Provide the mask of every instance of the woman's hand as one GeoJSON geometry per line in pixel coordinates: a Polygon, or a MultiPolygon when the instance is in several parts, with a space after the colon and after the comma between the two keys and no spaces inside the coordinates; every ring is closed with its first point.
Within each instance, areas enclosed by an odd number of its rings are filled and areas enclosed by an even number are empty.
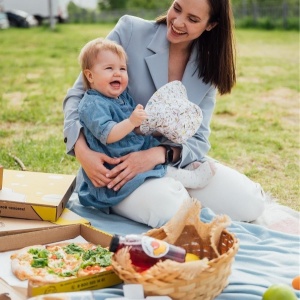
{"type": "Polygon", "coordinates": [[[111,158],[105,154],[96,152],[89,149],[87,145],[84,137],[82,133],[81,133],[75,145],[75,151],[76,157],[79,162],[89,178],[95,187],[103,187],[108,185],[114,177],[107,178],[106,174],[110,171],[104,166],[104,162],[112,165],[116,165],[121,162],[119,158],[111,158]]]}
{"type": "Polygon", "coordinates": [[[120,158],[120,163],[115,167],[107,173],[107,179],[111,180],[107,187],[112,188],[116,191],[120,189],[123,185],[133,178],[138,174],[151,170],[158,164],[164,163],[165,159],[165,149],[162,147],[155,147],[150,149],[142,151],[136,152],[131,153],[120,158]]]}

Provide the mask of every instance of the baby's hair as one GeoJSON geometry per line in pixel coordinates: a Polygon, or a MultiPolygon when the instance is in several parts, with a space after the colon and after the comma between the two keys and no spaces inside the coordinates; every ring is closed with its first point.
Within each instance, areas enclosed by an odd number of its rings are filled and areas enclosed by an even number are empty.
{"type": "MultiPolygon", "coordinates": [[[[87,69],[91,69],[97,57],[97,56],[99,52],[107,50],[112,52],[119,56],[121,59],[125,59],[126,62],[127,60],[127,55],[125,51],[122,46],[113,41],[106,39],[100,38],[96,38],[96,39],[89,41],[81,50],[78,58],[81,68],[82,72],[87,69]]],[[[82,73],[85,90],[90,88],[90,84],[86,77],[82,73]]]]}

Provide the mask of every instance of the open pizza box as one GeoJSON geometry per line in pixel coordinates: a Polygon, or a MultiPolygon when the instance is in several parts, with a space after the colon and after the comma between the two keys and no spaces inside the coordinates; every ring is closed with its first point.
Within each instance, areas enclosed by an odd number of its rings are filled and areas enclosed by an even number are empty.
{"type": "Polygon", "coordinates": [[[86,241],[104,247],[109,247],[112,235],[85,224],[74,224],[59,227],[55,227],[36,231],[3,236],[0,237],[0,278],[1,278],[12,287],[23,295],[29,297],[52,293],[72,292],[76,291],[93,290],[104,288],[119,284],[123,281],[112,270],[103,272],[99,274],[86,276],[80,278],[72,279],[48,285],[39,286],[35,286],[28,282],[21,281],[16,278],[11,271],[10,260],[10,256],[14,251],[24,247],[33,245],[54,243],[63,241],[78,242],[86,241]]]}
{"type": "Polygon", "coordinates": [[[55,222],[60,216],[65,208],[66,204],[73,192],[76,182],[76,176],[72,175],[22,171],[11,170],[3,169],[0,165],[0,216],[35,220],[41,220],[55,222]]]}

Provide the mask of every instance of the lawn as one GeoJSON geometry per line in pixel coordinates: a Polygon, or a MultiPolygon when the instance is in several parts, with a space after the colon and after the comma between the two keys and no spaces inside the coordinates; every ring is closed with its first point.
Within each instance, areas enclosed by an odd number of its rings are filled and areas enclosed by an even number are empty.
{"type": "MultiPolygon", "coordinates": [[[[258,182],[274,197],[281,203],[299,210],[299,70],[299,33],[291,31],[263,31],[238,29],[236,33],[238,77],[237,84],[232,93],[218,98],[212,124],[211,144],[212,148],[209,155],[238,170],[258,182]]],[[[18,157],[24,164],[27,170],[32,171],[76,174],[79,164],[73,157],[66,155],[62,132],[63,126],[62,102],[67,89],[72,85],[79,73],[77,58],[80,48],[89,40],[99,36],[105,36],[114,25],[104,25],[60,24],[53,32],[46,27],[33,28],[28,30],[12,28],[0,31],[1,46],[0,51],[0,163],[7,169],[20,169],[20,166],[12,156],[18,157]]]]}

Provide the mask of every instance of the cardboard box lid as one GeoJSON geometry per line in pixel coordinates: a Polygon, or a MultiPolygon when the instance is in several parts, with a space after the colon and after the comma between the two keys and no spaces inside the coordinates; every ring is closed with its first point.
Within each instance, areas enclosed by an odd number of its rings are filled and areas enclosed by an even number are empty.
{"type": "Polygon", "coordinates": [[[1,191],[0,189],[0,216],[39,220],[56,221],[61,214],[65,206],[75,187],[76,176],[72,175],[34,172],[7,170],[5,168],[3,176],[3,186],[1,191]]]}
{"type": "Polygon", "coordinates": [[[46,206],[58,206],[67,190],[74,180],[76,176],[72,175],[45,173],[38,172],[18,171],[4,169],[3,178],[3,184],[2,191],[0,191],[0,200],[6,201],[23,202],[33,204],[38,204],[46,206]]]}

